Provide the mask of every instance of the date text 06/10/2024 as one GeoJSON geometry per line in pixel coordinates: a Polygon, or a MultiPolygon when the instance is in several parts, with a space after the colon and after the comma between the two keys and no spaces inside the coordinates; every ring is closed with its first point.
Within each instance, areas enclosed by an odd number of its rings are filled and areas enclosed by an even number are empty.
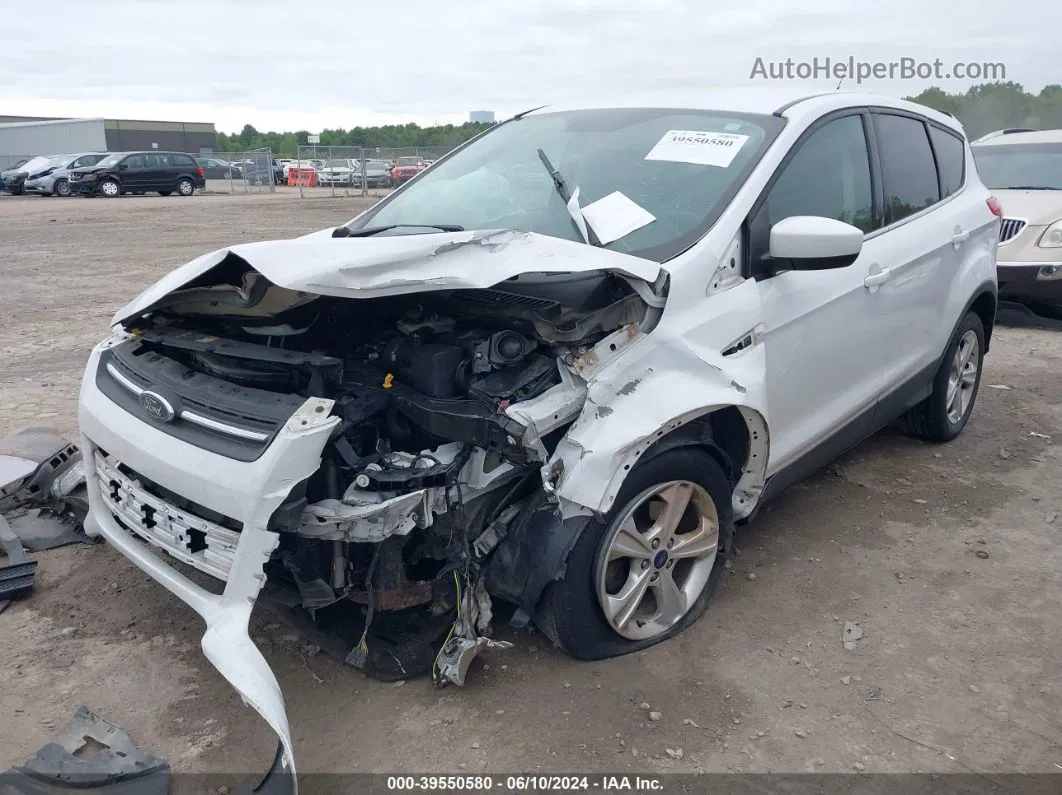
{"type": "Polygon", "coordinates": [[[620,775],[483,775],[433,775],[391,776],[387,778],[387,789],[396,792],[426,792],[433,791],[448,792],[461,791],[474,792],[495,790],[501,792],[536,792],[584,791],[614,793],[633,791],[652,792],[663,792],[663,784],[660,779],[651,777],[620,775]]]}

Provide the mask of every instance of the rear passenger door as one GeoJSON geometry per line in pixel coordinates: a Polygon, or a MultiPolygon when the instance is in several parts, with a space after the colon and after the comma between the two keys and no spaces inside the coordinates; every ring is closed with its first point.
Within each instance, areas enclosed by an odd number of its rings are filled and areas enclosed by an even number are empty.
{"type": "Polygon", "coordinates": [[[149,190],[160,191],[175,190],[175,169],[168,154],[153,154],[147,156],[152,166],[149,179],[150,183],[149,190]]]}
{"type": "Polygon", "coordinates": [[[881,363],[885,374],[884,395],[927,381],[942,351],[937,322],[947,304],[950,282],[958,267],[958,251],[952,240],[961,225],[953,212],[959,204],[941,200],[959,189],[952,175],[944,185],[938,172],[929,122],[921,117],[889,109],[872,112],[884,194],[885,226],[874,233],[883,249],[882,263],[886,277],[878,289],[874,323],[887,338],[894,354],[881,363]]]}

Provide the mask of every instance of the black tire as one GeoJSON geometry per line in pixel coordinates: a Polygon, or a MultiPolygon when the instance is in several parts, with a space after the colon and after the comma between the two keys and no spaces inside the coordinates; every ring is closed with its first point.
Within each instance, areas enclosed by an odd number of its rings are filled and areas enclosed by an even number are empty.
{"type": "Polygon", "coordinates": [[[101,182],[97,189],[98,194],[107,198],[116,198],[123,194],[124,192],[116,181],[111,179],[106,179],[101,182]],[[113,186],[113,188],[107,187],[109,186],[113,186]]]}
{"type": "Polygon", "coordinates": [[[964,430],[975,405],[983,369],[985,337],[982,321],[976,313],[971,311],[962,320],[949,343],[933,381],[933,390],[930,396],[907,412],[902,419],[905,429],[910,435],[929,441],[941,443],[953,440],[964,430]],[[969,332],[973,332],[977,345],[976,375],[972,385],[972,392],[968,404],[957,420],[948,417],[948,386],[959,345],[969,332]]]}
{"type": "Polygon", "coordinates": [[[72,195],[72,190],[67,179],[57,179],[53,186],[53,195],[60,197],[68,197],[72,195]]]}
{"type": "Polygon", "coordinates": [[[597,660],[639,651],[679,634],[697,620],[705,611],[721,580],[727,555],[732,545],[734,527],[731,501],[732,487],[717,461],[704,450],[687,448],[673,450],[645,460],[630,473],[620,491],[612,509],[603,520],[592,520],[580,536],[568,558],[564,577],[549,585],[540,602],[535,618],[536,626],[569,655],[580,660],[597,660]],[[687,481],[701,486],[714,502],[719,524],[718,552],[706,583],[693,604],[677,622],[653,637],[635,640],[620,635],[607,621],[597,596],[597,576],[600,558],[606,552],[603,542],[608,538],[614,522],[626,515],[633,501],[653,486],[678,480],[687,481]]]}
{"type": "Polygon", "coordinates": [[[169,190],[164,190],[166,191],[158,191],[159,195],[162,196],[170,196],[173,192],[169,190]]]}
{"type": "Polygon", "coordinates": [[[24,189],[22,185],[11,186],[10,191],[11,195],[18,196],[24,194],[24,189]]]}
{"type": "Polygon", "coordinates": [[[181,177],[177,183],[177,193],[183,197],[188,197],[193,195],[195,191],[195,184],[189,177],[181,177]]]}

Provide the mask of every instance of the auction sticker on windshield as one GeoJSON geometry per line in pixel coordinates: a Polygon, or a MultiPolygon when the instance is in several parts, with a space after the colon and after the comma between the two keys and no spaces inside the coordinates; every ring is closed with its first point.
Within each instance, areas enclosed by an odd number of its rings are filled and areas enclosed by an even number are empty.
{"type": "Polygon", "coordinates": [[[750,137],[746,135],[720,132],[669,130],[644,158],[648,160],[678,162],[727,168],[750,137]]]}

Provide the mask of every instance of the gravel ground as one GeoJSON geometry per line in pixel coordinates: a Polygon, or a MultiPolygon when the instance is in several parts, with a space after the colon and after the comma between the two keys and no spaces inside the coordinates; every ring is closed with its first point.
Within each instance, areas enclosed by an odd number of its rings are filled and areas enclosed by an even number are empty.
{"type": "MultiPolygon", "coordinates": [[[[426,680],[381,685],[306,648],[296,635],[256,617],[254,631],[286,694],[301,772],[489,771],[620,772],[711,771],[1058,772],[1062,765],[1062,555],[1060,551],[1062,459],[1053,440],[1062,440],[1062,337],[1052,332],[1001,328],[992,343],[980,398],[966,433],[953,444],[932,447],[885,431],[784,496],[737,537],[741,552],[708,615],[681,637],[639,654],[596,664],[565,659],[543,636],[502,632],[516,647],[480,657],[465,688],[434,691],[426,680]],[[863,637],[848,651],[840,642],[845,621],[858,625],[863,637]]],[[[102,543],[42,553],[36,594],[0,615],[0,769],[31,757],[84,703],[130,731],[139,745],[186,772],[264,771],[276,739],[203,658],[198,647],[202,624],[192,611],[102,543]]],[[[360,199],[303,199],[282,192],[258,196],[136,197],[112,201],[0,197],[0,435],[42,422],[73,434],[78,383],[88,349],[103,334],[112,313],[169,268],[224,244],[300,234],[347,220],[366,204],[360,199]]]]}

